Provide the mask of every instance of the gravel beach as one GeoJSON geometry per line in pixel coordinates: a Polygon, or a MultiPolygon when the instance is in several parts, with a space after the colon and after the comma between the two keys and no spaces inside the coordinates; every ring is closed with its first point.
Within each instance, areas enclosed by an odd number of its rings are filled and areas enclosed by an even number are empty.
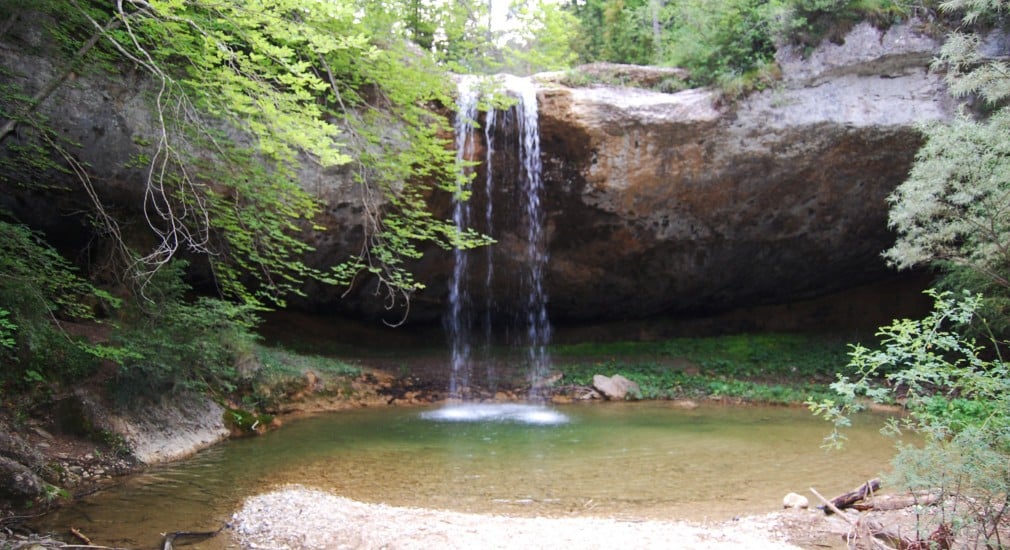
{"type": "Polygon", "coordinates": [[[495,549],[564,548],[711,549],[799,549],[786,541],[781,513],[740,518],[719,524],[701,524],[673,521],[635,521],[588,517],[566,518],[538,518],[483,515],[362,503],[317,490],[299,486],[292,486],[248,498],[233,518],[233,535],[240,547],[250,549],[457,549],[470,548],[495,549]]]}

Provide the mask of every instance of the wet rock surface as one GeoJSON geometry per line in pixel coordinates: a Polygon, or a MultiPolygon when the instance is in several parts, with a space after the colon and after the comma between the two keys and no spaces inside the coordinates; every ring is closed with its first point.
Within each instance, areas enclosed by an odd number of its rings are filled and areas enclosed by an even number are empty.
{"type": "Polygon", "coordinates": [[[725,310],[750,304],[785,302],[838,290],[885,276],[886,269],[879,255],[894,239],[887,228],[887,196],[906,176],[920,142],[917,123],[948,118],[952,109],[939,76],[926,70],[936,43],[910,25],[883,32],[865,24],[856,26],[842,45],[827,44],[804,62],[793,52],[782,53],[783,77],[778,85],[725,106],[713,90],[689,90],[674,94],[604,87],[572,89],[558,86],[542,90],[541,124],[551,248],[547,279],[553,319],[621,318],[663,313],[687,314],[725,310]]]}

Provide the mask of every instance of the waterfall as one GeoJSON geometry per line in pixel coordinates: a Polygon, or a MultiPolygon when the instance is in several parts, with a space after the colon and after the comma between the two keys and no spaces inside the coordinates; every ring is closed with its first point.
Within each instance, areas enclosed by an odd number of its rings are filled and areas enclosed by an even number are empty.
{"type": "Polygon", "coordinates": [[[526,307],[527,354],[529,363],[530,400],[544,400],[543,383],[549,373],[550,363],[547,348],[552,333],[546,310],[547,297],[543,286],[543,277],[548,258],[544,223],[545,216],[541,202],[543,190],[537,101],[535,88],[530,80],[524,79],[514,79],[519,98],[517,118],[520,138],[521,188],[520,198],[525,216],[526,230],[526,270],[524,281],[527,294],[526,307]]]}
{"type": "MultiPolygon", "coordinates": [[[[469,391],[472,357],[471,335],[473,322],[469,291],[470,286],[469,251],[457,248],[454,252],[454,266],[449,288],[449,310],[445,319],[445,326],[449,337],[451,352],[450,398],[458,400],[468,397],[463,393],[469,391]]],[[[459,187],[453,202],[453,218],[455,226],[461,230],[471,227],[471,202],[464,199],[471,189],[472,169],[467,163],[474,150],[474,127],[478,112],[477,107],[479,95],[472,79],[462,79],[459,84],[455,128],[456,164],[460,174],[459,187]]]]}
{"type": "Polygon", "coordinates": [[[543,382],[549,373],[550,359],[547,349],[552,334],[546,307],[547,299],[543,279],[548,257],[546,248],[545,215],[540,201],[543,190],[536,90],[530,80],[503,76],[500,81],[517,104],[500,114],[492,109],[484,114],[483,132],[477,131],[479,93],[474,78],[460,79],[455,128],[455,143],[462,184],[453,205],[453,219],[459,229],[476,229],[496,238],[496,218],[509,208],[521,226],[516,232],[525,241],[521,254],[522,274],[517,296],[503,298],[513,310],[520,327],[496,327],[494,289],[494,245],[485,248],[480,255],[464,250],[455,250],[445,324],[451,348],[451,365],[450,398],[461,401],[469,397],[475,349],[483,350],[488,384],[492,389],[496,378],[492,361],[488,360],[487,350],[494,338],[494,330],[507,331],[515,328],[520,337],[531,389],[528,398],[533,401],[544,401],[543,382]],[[484,179],[482,189],[474,184],[474,169],[469,161],[476,160],[477,141],[484,140],[484,179]],[[498,153],[514,155],[518,165],[499,174],[494,173],[494,161],[498,153]],[[497,209],[494,201],[496,186],[507,186],[498,196],[516,197],[514,203],[497,209]],[[483,285],[479,293],[485,298],[480,305],[471,302],[477,284],[483,285]],[[483,269],[484,277],[479,282],[472,274],[483,269]],[[515,142],[502,142],[502,136],[515,137],[515,142]],[[482,203],[483,218],[473,210],[482,203]],[[474,311],[479,306],[482,313],[478,319],[474,311]],[[473,200],[460,200],[469,195],[473,200]],[[479,335],[476,324],[483,328],[479,335]]]}

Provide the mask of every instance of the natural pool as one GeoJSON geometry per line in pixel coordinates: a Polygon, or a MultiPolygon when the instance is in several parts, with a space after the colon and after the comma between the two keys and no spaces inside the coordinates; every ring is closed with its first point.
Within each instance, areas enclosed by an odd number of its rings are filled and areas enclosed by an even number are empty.
{"type": "MultiPolygon", "coordinates": [[[[363,502],[512,515],[593,515],[628,518],[724,520],[739,514],[763,513],[780,508],[782,496],[791,491],[805,493],[811,485],[827,496],[848,490],[885,469],[893,452],[892,442],[877,432],[883,418],[868,414],[856,419],[847,450],[827,452],[819,447],[829,426],[801,408],[703,406],[687,411],[663,402],[569,405],[556,408],[568,422],[530,424],[502,419],[498,421],[466,422],[426,419],[422,408],[361,409],[289,421],[282,429],[260,437],[227,442],[181,462],[135,476],[72,507],[47,516],[38,528],[62,533],[74,526],[100,545],[139,548],[157,547],[162,532],[213,530],[225,523],[244,497],[292,482],[323,489],[363,502]]],[[[190,548],[228,548],[230,539],[224,535],[190,548]]]]}

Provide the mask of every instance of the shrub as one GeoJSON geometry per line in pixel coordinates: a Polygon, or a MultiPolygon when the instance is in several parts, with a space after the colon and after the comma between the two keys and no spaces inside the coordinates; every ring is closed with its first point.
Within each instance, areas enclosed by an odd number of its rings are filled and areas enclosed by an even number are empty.
{"type": "Polygon", "coordinates": [[[251,353],[255,339],[252,329],[255,323],[254,310],[250,306],[207,297],[187,299],[188,286],[181,279],[186,262],[174,262],[156,273],[144,290],[141,298],[126,311],[112,342],[117,346],[114,359],[120,366],[114,390],[123,398],[189,390],[201,391],[210,389],[228,391],[233,389],[237,377],[236,366],[241,358],[251,353]]]}
{"type": "Polygon", "coordinates": [[[1002,343],[992,337],[982,345],[960,331],[970,323],[986,326],[977,313],[983,301],[980,295],[927,291],[934,299],[934,311],[922,320],[900,320],[880,329],[881,348],[874,350],[854,345],[850,365],[858,372],[853,379],[843,376],[831,386],[842,398],[810,404],[815,413],[833,421],[836,428],[829,440],[839,445],[843,438],[838,430],[849,424],[849,414],[861,406],[857,398],[864,396],[878,402],[904,402],[909,414],[901,422],[893,421],[888,426],[895,435],[906,429],[924,436],[923,446],[902,445],[894,462],[894,481],[910,490],[940,491],[944,506],[922,526],[949,528],[963,546],[1004,547],[998,528],[1007,518],[1010,494],[1010,367],[999,354],[1002,343]]]}
{"type": "Polygon", "coordinates": [[[55,382],[76,379],[97,367],[98,361],[89,353],[95,349],[92,345],[65,332],[61,323],[96,320],[93,307],[103,303],[115,306],[119,301],[93,286],[76,272],[75,267],[44,241],[41,235],[20,224],[0,219],[0,366],[0,384],[19,389],[37,388],[43,382],[55,382]]]}

